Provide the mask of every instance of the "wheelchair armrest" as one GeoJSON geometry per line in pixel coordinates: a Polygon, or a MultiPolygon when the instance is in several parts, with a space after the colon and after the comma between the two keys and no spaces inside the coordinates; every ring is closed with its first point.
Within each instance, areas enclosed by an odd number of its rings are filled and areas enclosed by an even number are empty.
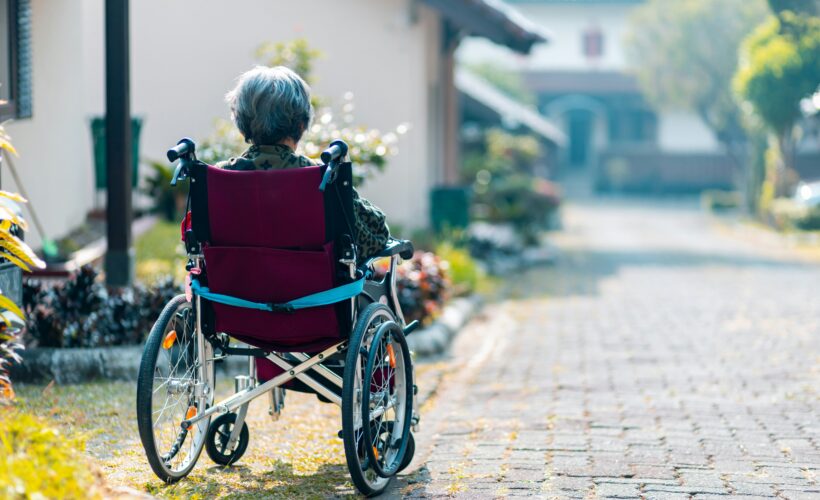
{"type": "Polygon", "coordinates": [[[403,259],[411,259],[414,253],[414,247],[411,241],[407,240],[394,240],[389,241],[386,247],[374,256],[375,258],[390,257],[398,254],[403,259]]]}

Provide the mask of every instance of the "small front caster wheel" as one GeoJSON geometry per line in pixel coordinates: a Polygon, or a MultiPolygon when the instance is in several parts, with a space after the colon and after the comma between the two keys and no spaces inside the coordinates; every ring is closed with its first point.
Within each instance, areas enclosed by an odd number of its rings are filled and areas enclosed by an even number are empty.
{"type": "Polygon", "coordinates": [[[230,437],[237,417],[236,413],[228,413],[220,416],[213,420],[208,429],[206,443],[206,450],[208,455],[215,463],[226,466],[237,462],[243,455],[247,449],[249,442],[249,432],[247,424],[243,422],[243,426],[238,437],[237,441],[234,445],[232,450],[228,448],[230,437]]]}

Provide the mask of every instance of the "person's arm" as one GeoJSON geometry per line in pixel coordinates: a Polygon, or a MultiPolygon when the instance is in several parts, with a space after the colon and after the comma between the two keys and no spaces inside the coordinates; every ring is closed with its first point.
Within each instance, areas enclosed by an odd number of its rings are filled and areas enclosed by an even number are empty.
{"type": "Polygon", "coordinates": [[[353,188],[353,205],[356,224],[358,253],[359,260],[364,259],[374,255],[385,248],[390,237],[390,233],[385,214],[368,200],[360,197],[357,191],[353,188]]]}

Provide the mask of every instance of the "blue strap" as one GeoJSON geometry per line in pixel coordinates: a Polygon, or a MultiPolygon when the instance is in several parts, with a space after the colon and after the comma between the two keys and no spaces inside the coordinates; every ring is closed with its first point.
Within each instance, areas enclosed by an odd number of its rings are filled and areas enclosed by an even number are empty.
{"type": "Polygon", "coordinates": [[[192,279],[191,290],[198,295],[211,301],[231,306],[267,311],[286,312],[291,312],[296,310],[333,304],[359,295],[363,290],[365,278],[362,278],[353,282],[344,285],[279,304],[273,303],[261,303],[250,301],[227,295],[211,292],[209,288],[201,286],[198,280],[192,279]]]}

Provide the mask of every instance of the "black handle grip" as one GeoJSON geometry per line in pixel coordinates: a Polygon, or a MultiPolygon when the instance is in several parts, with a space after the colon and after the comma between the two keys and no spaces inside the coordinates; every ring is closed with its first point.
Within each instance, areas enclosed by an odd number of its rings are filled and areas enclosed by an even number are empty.
{"type": "Polygon", "coordinates": [[[170,162],[173,162],[182,157],[195,152],[195,145],[194,141],[189,138],[184,138],[179,141],[177,145],[168,150],[167,157],[170,162]]]}
{"type": "Polygon", "coordinates": [[[334,140],[330,145],[321,155],[321,159],[324,164],[328,164],[332,161],[336,161],[345,157],[348,151],[348,145],[344,141],[340,140],[334,140]]]}

